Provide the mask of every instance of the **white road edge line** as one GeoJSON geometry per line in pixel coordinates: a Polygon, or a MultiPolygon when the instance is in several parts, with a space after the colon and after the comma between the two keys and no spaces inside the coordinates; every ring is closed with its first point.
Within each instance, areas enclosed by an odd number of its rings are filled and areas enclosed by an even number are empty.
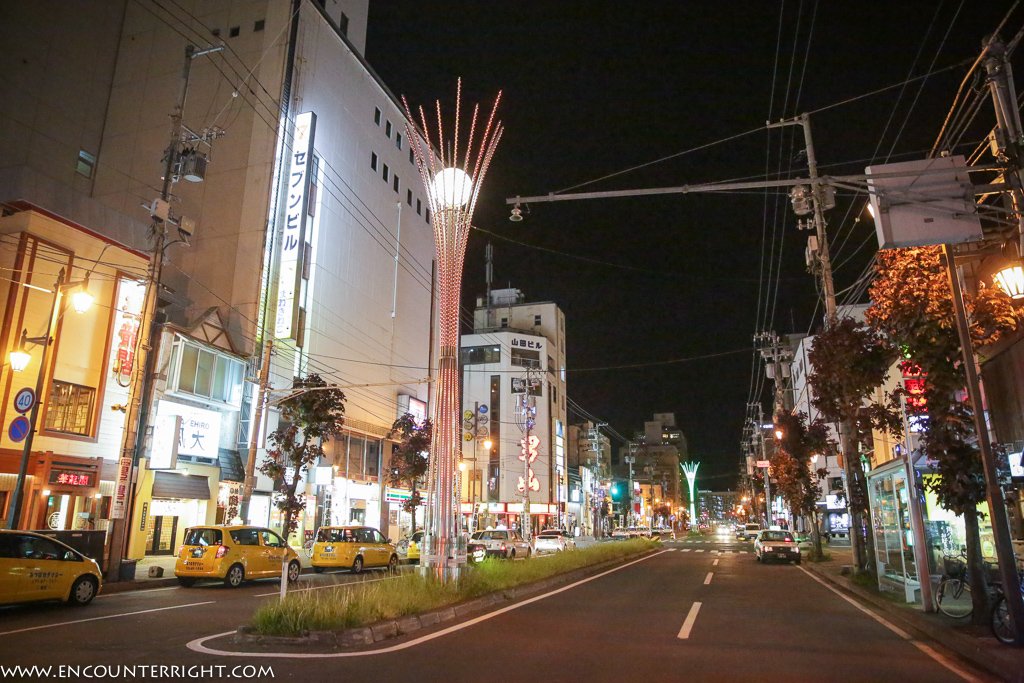
{"type": "Polygon", "coordinates": [[[102,594],[96,596],[96,599],[103,598],[128,596],[147,593],[174,590],[179,590],[181,586],[170,586],[170,587],[136,590],[131,590],[102,594]]]}
{"type": "Polygon", "coordinates": [[[688,639],[691,631],[695,622],[702,603],[700,602],[694,602],[677,636],[677,639],[688,639]]]}
{"type": "Polygon", "coordinates": [[[410,648],[450,633],[460,630],[567,590],[660,555],[668,551],[664,550],[638,559],[541,595],[510,605],[498,610],[401,644],[370,651],[331,653],[237,652],[213,649],[203,645],[206,641],[234,634],[235,630],[195,639],[186,644],[189,649],[200,653],[233,657],[264,658],[284,658],[309,659],[358,657],[385,654],[410,648]]]}
{"type": "Polygon", "coordinates": [[[915,640],[911,635],[900,629],[883,618],[842,593],[836,588],[830,585],[803,567],[799,567],[804,573],[889,629],[912,644],[935,661],[970,683],[984,683],[984,679],[975,676],[962,668],[945,656],[939,653],[929,646],[915,640]]]}
{"type": "Polygon", "coordinates": [[[719,559],[715,559],[713,563],[713,566],[717,566],[719,563],[719,559]]]}
{"type": "Polygon", "coordinates": [[[708,585],[712,582],[713,572],[709,572],[706,577],[704,581],[704,585],[708,585]]]}
{"type": "Polygon", "coordinates": [[[70,625],[114,618],[124,617],[181,608],[211,604],[217,601],[205,601],[207,602],[192,603],[137,611],[133,612],[109,615],[72,621],[49,624],[13,630],[12,631],[0,632],[0,636],[9,635],[61,626],[70,625]]]}

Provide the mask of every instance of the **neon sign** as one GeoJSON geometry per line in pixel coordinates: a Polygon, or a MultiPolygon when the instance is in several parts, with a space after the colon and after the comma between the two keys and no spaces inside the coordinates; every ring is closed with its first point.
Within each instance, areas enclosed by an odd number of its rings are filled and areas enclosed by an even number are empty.
{"type": "Polygon", "coordinates": [[[311,111],[296,116],[294,137],[290,162],[290,171],[287,182],[286,219],[281,243],[277,309],[275,328],[276,338],[294,338],[298,333],[298,307],[295,300],[301,284],[302,270],[299,266],[303,257],[303,250],[307,248],[305,241],[306,217],[309,211],[309,189],[313,158],[312,154],[316,117],[311,111]]]}
{"type": "Polygon", "coordinates": [[[60,470],[51,470],[48,483],[52,484],[91,487],[93,484],[93,475],[88,473],[60,470]]]}

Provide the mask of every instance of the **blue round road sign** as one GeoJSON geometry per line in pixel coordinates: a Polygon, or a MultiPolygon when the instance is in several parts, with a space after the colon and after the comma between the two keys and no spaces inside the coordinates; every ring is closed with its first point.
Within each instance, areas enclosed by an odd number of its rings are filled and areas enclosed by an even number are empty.
{"type": "Polygon", "coordinates": [[[8,435],[11,441],[15,442],[19,442],[25,439],[29,432],[30,426],[28,419],[23,416],[17,416],[10,424],[8,430],[8,435]]]}
{"type": "Polygon", "coordinates": [[[22,413],[28,412],[34,404],[36,399],[35,392],[30,388],[26,387],[18,391],[14,400],[14,406],[17,412],[22,413]]]}
{"type": "Polygon", "coordinates": [[[477,410],[482,414],[486,414],[488,412],[488,408],[486,404],[481,404],[483,405],[478,406],[477,410]]]}

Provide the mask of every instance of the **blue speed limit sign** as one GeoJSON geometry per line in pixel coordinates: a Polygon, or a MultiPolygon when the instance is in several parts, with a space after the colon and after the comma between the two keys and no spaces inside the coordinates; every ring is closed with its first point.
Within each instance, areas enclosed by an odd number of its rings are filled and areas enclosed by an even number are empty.
{"type": "Polygon", "coordinates": [[[17,412],[22,413],[26,413],[32,408],[35,403],[36,397],[35,392],[30,388],[26,387],[18,391],[14,400],[14,407],[17,412]]]}

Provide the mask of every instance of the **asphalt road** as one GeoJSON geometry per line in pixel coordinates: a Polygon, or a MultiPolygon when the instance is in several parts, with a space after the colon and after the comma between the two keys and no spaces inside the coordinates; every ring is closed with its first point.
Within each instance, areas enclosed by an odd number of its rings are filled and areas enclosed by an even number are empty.
{"type": "MultiPolygon", "coordinates": [[[[0,609],[0,665],[222,665],[227,673],[237,666],[272,667],[274,680],[561,681],[830,681],[926,681],[933,683],[991,679],[952,659],[933,643],[910,641],[797,566],[757,564],[750,544],[726,539],[722,542],[667,542],[665,551],[503,611],[387,643],[388,653],[278,659],[251,654],[233,657],[189,649],[186,643],[235,629],[263,600],[274,599],[277,583],[263,580],[233,591],[214,585],[104,596],[82,610],[52,605],[0,609]]],[[[359,578],[343,574],[302,577],[305,589],[359,578]]],[[[226,638],[206,640],[201,647],[226,651],[238,648],[226,638]]],[[[363,580],[385,579],[380,573],[364,575],[363,580]]],[[[172,676],[149,680],[179,680],[172,676]]],[[[58,680],[39,677],[19,680],[58,680]]]]}

